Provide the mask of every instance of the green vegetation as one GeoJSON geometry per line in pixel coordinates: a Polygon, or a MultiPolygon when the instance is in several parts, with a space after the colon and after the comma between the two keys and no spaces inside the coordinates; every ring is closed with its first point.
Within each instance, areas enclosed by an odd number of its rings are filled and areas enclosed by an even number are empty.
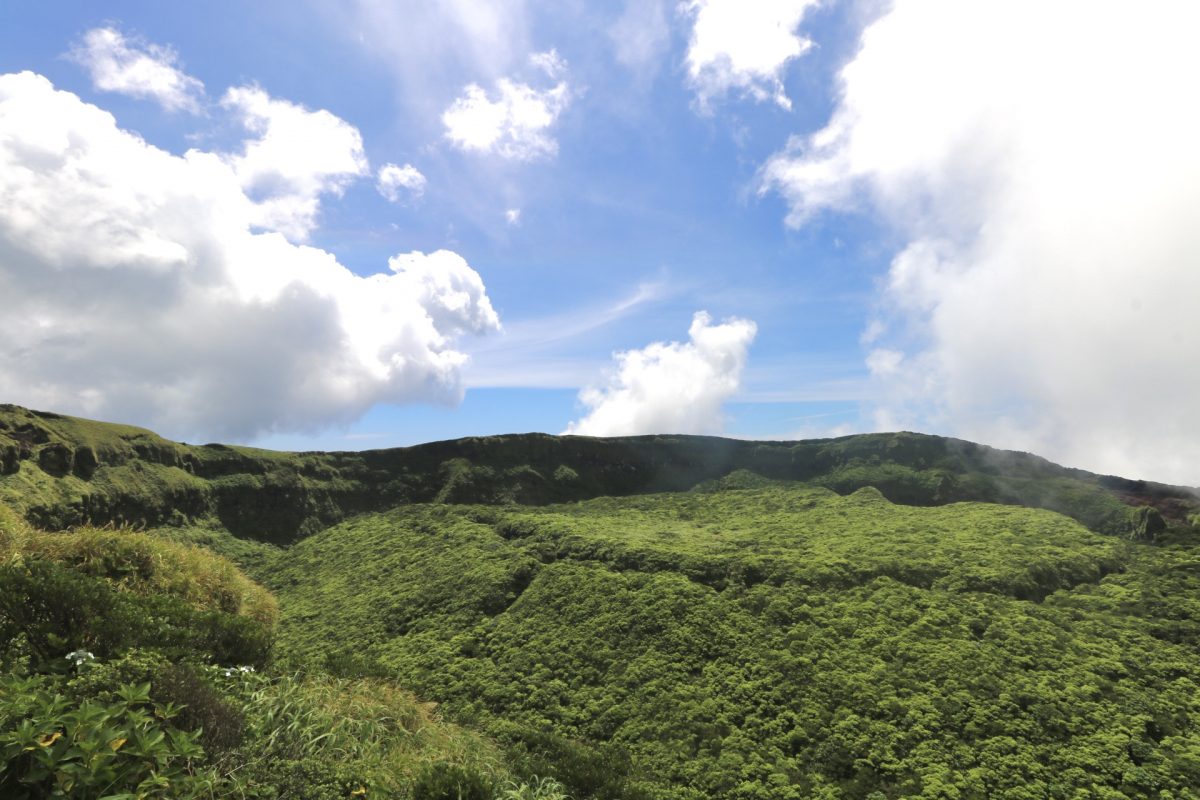
{"type": "Polygon", "coordinates": [[[926,508],[893,505],[872,489],[841,497],[825,489],[779,486],[760,489],[603,499],[573,505],[505,510],[422,506],[357,518],[293,546],[269,577],[282,603],[280,658],[298,663],[335,663],[349,651],[486,729],[514,722],[631,753],[637,788],[654,797],[978,797],[1067,797],[1104,788],[1107,797],[1186,796],[1200,778],[1200,742],[1193,691],[1200,682],[1196,632],[1200,617],[1196,552],[1190,547],[1152,547],[1098,534],[1051,512],[975,503],[926,508]]]}
{"type": "Polygon", "coordinates": [[[917,434],[885,434],[798,443],[733,442],[702,437],[493,437],[377,452],[280,454],[246,448],[177,445],[140,430],[0,406],[0,796],[343,798],[737,798],[1159,798],[1200,798],[1200,500],[1189,490],[1067,470],[1035,457],[917,434]]]}
{"type": "Polygon", "coordinates": [[[443,797],[421,782],[431,769],[447,770],[488,791],[525,790],[492,742],[441,720],[434,707],[385,680],[259,670],[268,664],[276,609],[274,598],[221,557],[199,549],[129,531],[87,529],[70,534],[35,531],[0,506],[0,665],[7,671],[0,675],[0,796],[7,798],[251,798],[443,797]]]}
{"type": "Polygon", "coordinates": [[[864,435],[802,442],[750,442],[691,436],[650,436],[601,439],[534,434],[464,439],[397,449],[348,453],[283,453],[220,445],[190,446],[170,442],[144,430],[0,405],[0,500],[43,529],[61,529],[83,524],[130,524],[223,531],[241,539],[285,545],[358,514],[413,503],[544,505],[612,496],[681,491],[730,480],[730,474],[754,481],[811,483],[846,494],[871,485],[897,504],[934,505],[971,500],[1047,508],[1068,515],[1094,530],[1121,536],[1153,537],[1166,520],[1183,523],[1197,508],[1190,490],[1066,469],[1031,455],[1001,451],[963,441],[909,433],[864,435]],[[1150,519],[1133,506],[1152,507],[1150,519]]]}

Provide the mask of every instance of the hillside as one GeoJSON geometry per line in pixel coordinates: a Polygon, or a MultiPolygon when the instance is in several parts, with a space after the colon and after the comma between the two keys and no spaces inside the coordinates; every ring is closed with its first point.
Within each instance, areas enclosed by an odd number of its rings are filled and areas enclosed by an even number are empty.
{"type": "Polygon", "coordinates": [[[198,446],[170,442],[146,430],[0,405],[0,497],[41,528],[62,528],[80,524],[180,525],[210,519],[238,537],[287,544],[358,513],[423,502],[542,505],[609,496],[682,491],[744,471],[759,479],[808,482],[845,494],[872,485],[893,502],[927,506],[969,500],[1047,508],[1069,515],[1096,531],[1148,538],[1163,527],[1162,518],[1184,523],[1199,505],[1193,490],[1066,469],[1032,455],[995,449],[955,439],[910,433],[872,434],[798,442],[758,442],[694,436],[657,436],[596,438],[531,434],[462,439],[394,449],[325,453],[286,453],[214,444],[198,446]]]}
{"type": "Polygon", "coordinates": [[[1200,552],[1193,546],[1156,547],[1095,533],[1053,512],[974,503],[925,508],[894,505],[870,488],[842,497],[821,488],[788,486],[609,499],[520,510],[422,505],[356,518],[292,547],[268,577],[283,606],[278,657],[290,664],[322,663],[337,672],[398,675],[421,694],[439,698],[450,712],[503,736],[513,724],[628,750],[636,787],[655,798],[964,797],[1185,797],[1200,784],[1200,657],[1200,552]]]}
{"type": "MultiPolygon", "coordinates": [[[[799,442],[747,442],[686,435],[596,439],[519,434],[352,453],[291,453],[169,442],[145,430],[1,406],[0,552],[8,553],[11,586],[0,586],[1,655],[10,678],[79,688],[42,667],[87,641],[109,673],[172,686],[163,658],[181,662],[245,723],[236,747],[199,765],[225,796],[493,798],[512,780],[510,797],[784,800],[807,798],[1190,798],[1200,790],[1200,497],[1192,490],[1065,469],[1032,455],[906,432],[799,442]],[[69,591],[98,623],[48,616],[68,627],[31,649],[29,598],[69,591]],[[328,726],[346,758],[296,739],[269,759],[259,753],[293,723],[314,736],[328,726]],[[213,668],[241,654],[264,672],[233,687],[213,668]],[[133,525],[148,532],[94,530],[92,525],[133,525]],[[391,714],[407,720],[399,728],[371,723],[391,714]]],[[[37,714],[10,703],[0,686],[0,722],[37,714]]]]}

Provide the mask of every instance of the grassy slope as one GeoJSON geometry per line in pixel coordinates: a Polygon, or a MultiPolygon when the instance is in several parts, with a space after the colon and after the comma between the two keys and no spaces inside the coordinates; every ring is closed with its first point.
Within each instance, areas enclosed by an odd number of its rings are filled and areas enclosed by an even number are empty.
{"type": "Polygon", "coordinates": [[[1200,779],[1200,709],[1192,694],[1200,683],[1197,551],[1190,545],[1157,547],[1100,536],[1052,512],[972,503],[925,509],[892,505],[870,489],[846,497],[798,485],[614,499],[538,508],[414,506],[357,518],[294,546],[269,578],[282,601],[281,647],[284,657],[307,663],[373,663],[466,719],[508,720],[630,749],[649,793],[663,798],[940,797],[1186,797],[1200,779]]]}

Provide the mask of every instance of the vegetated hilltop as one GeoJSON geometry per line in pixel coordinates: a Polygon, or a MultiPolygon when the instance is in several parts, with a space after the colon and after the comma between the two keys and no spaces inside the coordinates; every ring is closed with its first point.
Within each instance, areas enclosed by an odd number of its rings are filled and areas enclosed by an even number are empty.
{"type": "Polygon", "coordinates": [[[739,471],[753,473],[749,478],[808,482],[845,494],[872,485],[897,504],[934,505],[970,500],[1046,508],[1064,513],[1096,531],[1147,538],[1164,527],[1163,518],[1183,522],[1199,506],[1192,490],[1065,469],[1033,455],[995,449],[960,440],[911,433],[871,434],[797,442],[759,442],[695,436],[652,436],[601,438],[531,434],[468,438],[395,449],[328,453],[288,453],[213,444],[198,446],[170,442],[146,430],[0,405],[0,501],[10,503],[39,528],[54,529],[83,524],[179,525],[209,519],[238,537],[287,544],[359,513],[413,503],[464,503],[542,505],[601,497],[688,490],[707,481],[737,482],[739,471]]]}
{"type": "MultiPolygon", "coordinates": [[[[1200,502],[1193,490],[1100,476],[961,441],[902,432],[802,442],[745,442],[683,435],[600,439],[527,435],[479,438],[364,453],[276,453],[248,448],[175,444],[145,431],[4,406],[0,419],[0,553],[18,553],[0,582],[0,658],[12,673],[0,687],[0,749],[12,756],[0,780],[50,781],[26,753],[57,746],[79,708],[56,705],[51,691],[105,707],[128,727],[147,706],[186,694],[208,711],[212,724],[183,719],[164,762],[228,796],[475,798],[489,800],[512,778],[510,797],[801,800],[805,798],[1200,798],[1200,502]],[[272,599],[221,560],[169,540],[205,543],[236,560],[279,601],[273,650],[262,627],[275,617],[272,599]],[[64,677],[42,668],[78,645],[95,643],[102,662],[64,677]],[[89,522],[145,525],[150,532],[35,532],[89,522]],[[244,679],[209,669],[242,653],[267,673],[244,679]],[[210,740],[212,755],[187,756],[202,734],[220,724],[240,735],[210,740]],[[456,728],[431,717],[397,685],[437,703],[456,728]],[[112,694],[124,676],[150,682],[149,696],[112,694]],[[322,727],[332,727],[333,755],[318,743],[322,727]],[[192,665],[182,678],[163,659],[192,665]]],[[[133,786],[145,761],[125,759],[124,785],[133,786]]]]}

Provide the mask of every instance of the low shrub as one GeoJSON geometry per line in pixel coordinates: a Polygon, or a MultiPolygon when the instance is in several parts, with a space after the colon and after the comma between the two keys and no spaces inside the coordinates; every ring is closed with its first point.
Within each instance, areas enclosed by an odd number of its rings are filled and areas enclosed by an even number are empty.
{"type": "MultiPolygon", "coordinates": [[[[627,751],[612,745],[604,746],[576,741],[552,732],[538,730],[511,723],[495,723],[491,732],[504,744],[516,770],[537,784],[537,775],[553,776],[554,781],[564,793],[580,800],[591,798],[598,800],[633,800],[643,795],[629,783],[632,764],[627,751]]],[[[543,795],[530,794],[511,797],[539,797],[543,795]]]]}
{"type": "Polygon", "coordinates": [[[439,762],[428,766],[419,774],[412,788],[412,797],[416,800],[493,800],[494,787],[488,778],[474,769],[444,762],[439,762]]]}
{"type": "Polygon", "coordinates": [[[24,649],[34,671],[63,671],[65,654],[83,649],[106,661],[133,647],[156,648],[169,658],[211,658],[219,663],[264,664],[269,654],[272,640],[271,629],[254,620],[217,611],[199,611],[178,598],[161,595],[135,595],[117,589],[108,581],[44,559],[27,559],[22,562],[0,565],[0,651],[10,663],[20,656],[13,649],[24,649]]]}
{"type": "Polygon", "coordinates": [[[262,625],[274,626],[278,613],[277,604],[270,593],[242,573],[231,561],[206,549],[128,530],[84,528],[65,533],[32,532],[24,538],[23,549],[25,557],[46,559],[69,566],[81,574],[103,578],[119,589],[140,595],[161,594],[178,598],[199,611],[215,611],[250,618],[262,625]]]}
{"type": "Polygon", "coordinates": [[[111,703],[91,699],[72,705],[54,690],[48,677],[21,678],[0,675],[0,796],[10,800],[33,800],[46,797],[105,798],[175,798],[181,800],[211,796],[217,780],[214,772],[202,766],[205,755],[197,734],[179,730],[169,725],[178,709],[151,702],[148,684],[120,687],[111,703]]]}
{"type": "Polygon", "coordinates": [[[494,800],[571,800],[563,785],[551,778],[536,778],[529,782],[518,783],[510,782],[504,786],[496,796],[494,800]]]}
{"type": "Polygon", "coordinates": [[[157,671],[151,683],[151,695],[155,702],[179,707],[180,711],[174,721],[176,727],[199,734],[201,744],[208,753],[218,756],[234,749],[243,741],[246,726],[245,717],[241,710],[227,699],[195,668],[187,664],[169,664],[157,671]]]}

